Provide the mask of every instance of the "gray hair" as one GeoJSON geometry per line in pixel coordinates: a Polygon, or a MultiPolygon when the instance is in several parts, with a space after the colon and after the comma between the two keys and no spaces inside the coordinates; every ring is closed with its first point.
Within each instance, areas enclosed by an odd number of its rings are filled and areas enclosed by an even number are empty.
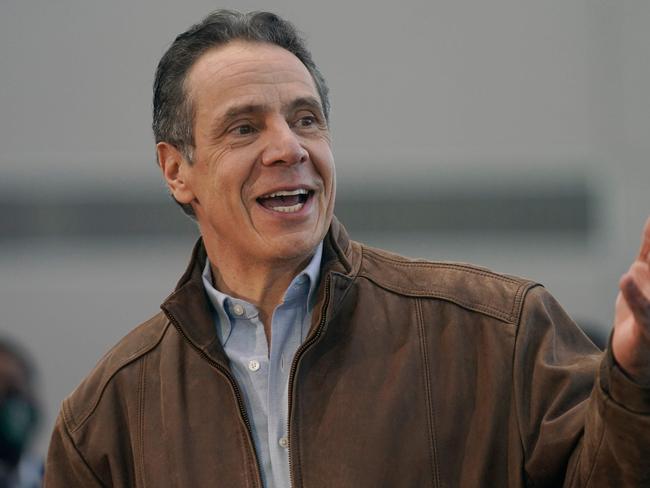
{"type": "MultiPolygon", "coordinates": [[[[325,80],[312,58],[301,35],[291,23],[270,12],[257,12],[243,13],[226,9],[215,11],[177,37],[162,57],[156,71],[153,90],[153,122],[152,126],[156,143],[164,141],[176,147],[191,165],[194,146],[193,124],[194,118],[194,109],[192,101],[186,91],[185,82],[188,72],[201,55],[210,49],[223,45],[235,40],[242,40],[274,44],[285,49],[295,55],[306,67],[313,79],[320,97],[324,116],[329,122],[329,106],[328,90],[325,80]]],[[[181,205],[185,213],[193,217],[194,213],[189,204],[181,205]]]]}

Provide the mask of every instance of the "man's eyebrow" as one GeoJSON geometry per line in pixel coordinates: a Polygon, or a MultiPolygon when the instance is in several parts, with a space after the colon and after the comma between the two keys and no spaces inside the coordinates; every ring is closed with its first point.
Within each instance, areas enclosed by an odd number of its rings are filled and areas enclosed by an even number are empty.
{"type": "Polygon", "coordinates": [[[316,111],[322,115],[322,109],[321,102],[317,98],[309,96],[310,97],[302,97],[295,99],[288,104],[286,108],[287,112],[292,112],[300,108],[310,108],[316,111]]]}
{"type": "Polygon", "coordinates": [[[229,107],[225,112],[224,117],[225,119],[229,119],[245,114],[251,114],[262,113],[268,111],[268,107],[262,104],[244,104],[242,105],[237,105],[229,107]]]}
{"type": "MultiPolygon", "coordinates": [[[[240,105],[234,105],[226,109],[222,116],[217,118],[214,123],[215,129],[221,128],[234,119],[242,115],[250,115],[264,113],[270,111],[270,107],[264,104],[242,104],[240,105]]],[[[322,116],[322,108],[320,100],[315,97],[308,96],[296,98],[284,106],[284,111],[290,113],[301,108],[308,108],[315,111],[322,116]]]]}
{"type": "Polygon", "coordinates": [[[212,127],[213,132],[219,132],[233,120],[242,115],[249,115],[263,113],[269,109],[265,104],[241,104],[239,105],[235,105],[228,107],[222,115],[217,117],[213,122],[212,127]]]}

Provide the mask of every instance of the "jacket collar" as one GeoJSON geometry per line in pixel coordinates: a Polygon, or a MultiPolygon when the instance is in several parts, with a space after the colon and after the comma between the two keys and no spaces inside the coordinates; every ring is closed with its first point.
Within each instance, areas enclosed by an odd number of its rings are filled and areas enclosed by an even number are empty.
{"type": "MultiPolygon", "coordinates": [[[[161,308],[176,328],[197,348],[209,357],[227,367],[228,361],[218,338],[213,321],[209,302],[202,283],[202,274],[207,258],[203,240],[199,239],[194,247],[189,265],[179,281],[174,292],[162,303],[161,308]]],[[[324,241],[320,278],[317,294],[317,300],[313,315],[317,317],[323,305],[324,297],[324,282],[331,273],[343,278],[345,282],[350,283],[360,264],[360,253],[350,240],[346,231],[339,221],[334,217],[324,241]]]]}
{"type": "Polygon", "coordinates": [[[353,265],[356,260],[353,247],[346,230],[334,216],[329,230],[324,240],[322,271],[326,272],[335,271],[347,275],[353,274],[358,266],[353,265]]]}

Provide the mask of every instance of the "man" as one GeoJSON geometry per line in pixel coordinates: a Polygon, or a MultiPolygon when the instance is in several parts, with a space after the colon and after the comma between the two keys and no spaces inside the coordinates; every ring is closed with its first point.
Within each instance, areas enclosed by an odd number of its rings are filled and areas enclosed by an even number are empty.
{"type": "Polygon", "coordinates": [[[46,487],[140,486],[293,487],[646,486],[650,483],[650,317],[650,223],[638,258],[622,280],[612,346],[604,356],[588,341],[540,285],[469,266],[409,260],[352,242],[334,217],[335,175],[328,128],[329,106],[325,82],[292,26],[272,14],[218,11],[178,37],[160,61],[154,88],[154,124],[158,161],[173,198],[197,221],[201,235],[187,270],[159,313],[119,342],[64,403],[53,434],[46,471],[46,487]]]}
{"type": "Polygon", "coordinates": [[[41,486],[42,478],[42,462],[29,455],[27,451],[38,423],[38,411],[34,389],[34,369],[27,355],[16,345],[7,339],[0,337],[0,488],[35,488],[41,486]]]}

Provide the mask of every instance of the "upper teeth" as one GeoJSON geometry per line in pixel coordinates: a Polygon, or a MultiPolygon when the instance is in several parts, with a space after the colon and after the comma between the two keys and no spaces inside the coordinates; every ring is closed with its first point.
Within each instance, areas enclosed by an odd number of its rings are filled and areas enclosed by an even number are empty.
{"type": "Polygon", "coordinates": [[[265,195],[261,198],[269,198],[283,196],[292,196],[297,195],[306,194],[309,192],[305,189],[296,189],[298,190],[286,191],[280,191],[265,195]]]}

